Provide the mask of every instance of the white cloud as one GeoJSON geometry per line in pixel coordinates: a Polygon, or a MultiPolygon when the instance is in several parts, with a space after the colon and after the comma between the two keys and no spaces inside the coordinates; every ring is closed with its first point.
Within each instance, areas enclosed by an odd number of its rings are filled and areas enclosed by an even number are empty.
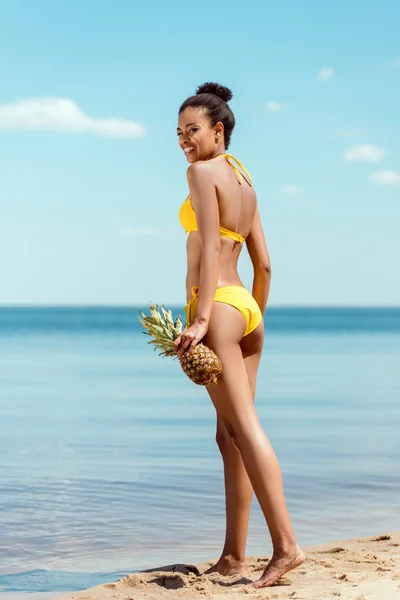
{"type": "Polygon", "coordinates": [[[269,111],[272,112],[278,112],[284,109],[287,106],[284,104],[273,101],[269,101],[266,106],[269,111]]]}
{"type": "Polygon", "coordinates": [[[299,190],[297,186],[292,184],[287,184],[282,188],[283,193],[290,195],[294,195],[298,193],[299,190]]]}
{"type": "Polygon", "coordinates": [[[383,159],[387,152],[385,148],[378,147],[373,145],[359,145],[349,149],[344,153],[344,157],[347,161],[354,162],[361,162],[378,163],[383,159]]]}
{"type": "Polygon", "coordinates": [[[119,232],[121,236],[125,237],[129,237],[141,235],[157,235],[161,233],[162,229],[158,227],[148,226],[122,226],[119,232]]]}
{"type": "Polygon", "coordinates": [[[323,82],[325,82],[329,80],[334,76],[335,72],[335,70],[331,67],[324,67],[318,71],[317,76],[318,81],[323,82]]]}
{"type": "Polygon", "coordinates": [[[371,179],[372,181],[381,185],[391,186],[395,186],[400,185],[400,172],[392,171],[382,171],[380,172],[376,172],[371,174],[371,179]]]}
{"type": "Polygon", "coordinates": [[[400,57],[396,57],[394,58],[393,58],[392,62],[392,66],[395,68],[400,68],[400,57]]]}
{"type": "Polygon", "coordinates": [[[139,137],[145,135],[145,129],[142,124],[114,117],[103,119],[94,118],[84,114],[74,102],[67,98],[30,98],[6,105],[0,105],[0,130],[40,130],[76,133],[89,133],[108,137],[127,138],[139,137]]]}

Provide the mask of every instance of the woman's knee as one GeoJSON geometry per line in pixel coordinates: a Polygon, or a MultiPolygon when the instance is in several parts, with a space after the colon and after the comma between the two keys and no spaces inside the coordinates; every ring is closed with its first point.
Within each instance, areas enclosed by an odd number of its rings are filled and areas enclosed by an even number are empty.
{"type": "Polygon", "coordinates": [[[241,451],[242,446],[248,444],[248,442],[257,437],[262,430],[261,425],[255,410],[254,409],[247,412],[247,415],[243,415],[238,419],[233,419],[229,423],[225,422],[231,441],[237,450],[241,451]]]}
{"type": "Polygon", "coordinates": [[[229,453],[227,452],[232,452],[232,450],[237,451],[237,447],[235,443],[235,440],[232,427],[227,423],[225,423],[223,428],[218,426],[216,433],[216,442],[219,449],[222,455],[229,453]]]}

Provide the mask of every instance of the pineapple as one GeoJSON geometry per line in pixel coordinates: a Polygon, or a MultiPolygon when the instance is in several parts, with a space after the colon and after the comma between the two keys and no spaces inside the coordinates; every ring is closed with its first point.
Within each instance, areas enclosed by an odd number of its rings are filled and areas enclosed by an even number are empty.
{"type": "MultiPolygon", "coordinates": [[[[161,350],[160,355],[178,357],[173,345],[174,340],[182,333],[183,325],[179,315],[174,323],[171,310],[165,310],[163,306],[161,308],[162,315],[158,305],[154,306],[150,304],[151,316],[147,316],[140,310],[142,318],[137,317],[146,330],[144,333],[155,338],[147,343],[152,344],[158,349],[161,350]]],[[[202,385],[208,385],[211,383],[217,383],[217,380],[222,371],[222,365],[220,360],[214,352],[202,343],[199,343],[190,351],[185,352],[183,356],[178,359],[183,370],[190,379],[197,384],[202,385]]]]}

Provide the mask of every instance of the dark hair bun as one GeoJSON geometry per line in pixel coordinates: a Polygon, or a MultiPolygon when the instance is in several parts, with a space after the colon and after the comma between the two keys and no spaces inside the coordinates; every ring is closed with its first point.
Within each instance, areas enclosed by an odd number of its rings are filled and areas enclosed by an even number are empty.
{"type": "Polygon", "coordinates": [[[196,91],[196,95],[207,93],[215,95],[219,97],[226,102],[230,101],[232,99],[233,95],[230,89],[213,82],[208,82],[210,83],[205,83],[199,86],[196,91]]]}

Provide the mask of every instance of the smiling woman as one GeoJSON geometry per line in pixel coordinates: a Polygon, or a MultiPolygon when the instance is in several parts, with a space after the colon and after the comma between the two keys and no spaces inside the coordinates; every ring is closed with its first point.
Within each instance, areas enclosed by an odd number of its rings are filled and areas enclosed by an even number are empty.
{"type": "MultiPolygon", "coordinates": [[[[227,88],[216,84],[204,84],[198,88],[196,95],[189,98],[182,104],[179,111],[180,115],[188,108],[197,108],[203,111],[207,108],[207,117],[209,122],[214,127],[220,122],[224,129],[217,127],[218,135],[224,134],[224,145],[226,149],[229,147],[231,137],[235,124],[235,118],[233,113],[228,104],[233,96],[232,92],[227,88]]],[[[194,133],[201,129],[201,125],[195,121],[184,124],[184,129],[188,133],[194,133]]],[[[192,159],[195,160],[196,143],[192,145],[185,144],[184,151],[187,156],[191,155],[192,159]]],[[[178,139],[183,136],[183,132],[180,127],[180,122],[177,128],[178,139]]],[[[196,117],[196,113],[187,113],[192,114],[196,117]]]]}
{"type": "Polygon", "coordinates": [[[250,174],[233,155],[226,153],[235,124],[235,118],[228,104],[233,95],[229,89],[215,83],[206,83],[198,88],[196,95],[190,97],[180,106],[177,131],[180,146],[190,164],[187,173],[190,194],[179,210],[180,222],[188,234],[187,246],[186,309],[187,326],[175,341],[174,346],[180,357],[194,348],[201,341],[215,352],[222,362],[222,373],[218,381],[207,386],[207,391],[217,411],[217,440],[224,463],[226,499],[226,536],[221,558],[207,572],[234,574],[245,572],[245,550],[251,501],[254,490],[267,522],[273,543],[274,553],[261,578],[252,584],[256,588],[270,586],[284,574],[304,562],[304,556],[296,543],[285,501],[280,469],[274,452],[260,424],[254,405],[257,373],[264,341],[263,314],[267,304],[270,282],[270,261],[258,210],[257,201],[250,174]],[[252,295],[243,285],[237,270],[239,256],[245,242],[254,268],[252,295]]]}

